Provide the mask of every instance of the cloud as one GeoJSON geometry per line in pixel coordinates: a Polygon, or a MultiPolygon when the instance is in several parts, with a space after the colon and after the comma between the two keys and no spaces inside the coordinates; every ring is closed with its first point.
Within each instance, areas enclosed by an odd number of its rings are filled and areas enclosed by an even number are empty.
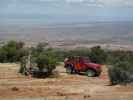
{"type": "Polygon", "coordinates": [[[84,1],[85,0],[64,0],[69,3],[73,2],[77,3],[75,2],[79,3],[78,2],[80,3],[84,1]]]}
{"type": "Polygon", "coordinates": [[[77,3],[86,4],[90,6],[95,5],[95,6],[99,6],[112,7],[133,7],[133,0],[64,0],[68,3],[77,3]]]}
{"type": "Polygon", "coordinates": [[[130,7],[128,6],[133,7],[133,0],[95,0],[103,4],[104,6],[109,7],[130,7]]]}
{"type": "Polygon", "coordinates": [[[2,0],[0,4],[0,8],[2,8],[2,7],[6,9],[6,8],[10,10],[12,8],[16,9],[15,8],[17,5],[17,7],[20,6],[24,6],[25,8],[25,4],[27,7],[28,5],[31,6],[35,6],[39,5],[40,7],[47,6],[53,6],[53,4],[62,6],[67,5],[77,4],[77,5],[81,4],[79,5],[85,5],[85,6],[87,5],[89,7],[93,7],[91,6],[96,7],[133,7],[133,0],[2,0]]]}

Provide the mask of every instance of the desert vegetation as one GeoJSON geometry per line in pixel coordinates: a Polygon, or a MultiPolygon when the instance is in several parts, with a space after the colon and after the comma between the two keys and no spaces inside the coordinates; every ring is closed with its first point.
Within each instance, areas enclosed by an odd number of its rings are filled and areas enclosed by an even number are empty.
{"type": "Polygon", "coordinates": [[[40,43],[35,47],[33,47],[29,48],[25,47],[23,42],[9,41],[9,42],[0,47],[0,61],[1,63],[12,62],[20,62],[21,66],[19,73],[20,72],[26,75],[28,73],[23,73],[24,70],[26,70],[25,68],[28,57],[30,54],[30,60],[33,65],[38,68],[39,71],[43,71],[45,69],[49,69],[50,73],[55,69],[57,64],[64,61],[65,57],[72,56],[84,56],[89,57],[92,62],[103,64],[107,65],[109,70],[108,71],[109,78],[112,85],[117,84],[125,84],[133,82],[133,52],[131,51],[123,51],[118,50],[114,51],[110,50],[105,50],[98,46],[89,49],[87,48],[79,48],[72,50],[65,50],[61,49],[49,48],[47,43],[40,43]]]}
{"type": "Polygon", "coordinates": [[[39,43],[36,47],[32,48],[30,48],[29,52],[30,50],[31,59],[30,59],[32,64],[36,64],[32,66],[35,67],[39,68],[38,69],[37,74],[36,72],[37,78],[39,75],[39,77],[43,76],[43,72],[47,72],[44,74],[48,74],[45,76],[52,74],[52,72],[56,67],[56,66],[58,63],[57,59],[55,55],[55,54],[52,49],[48,48],[46,48],[47,44],[45,43],[39,43]]]}
{"type": "Polygon", "coordinates": [[[7,44],[3,45],[0,49],[0,62],[4,62],[2,63],[7,62],[19,62],[20,61],[22,57],[27,55],[27,51],[25,47],[24,49],[24,42],[9,41],[7,44]]]}
{"type": "Polygon", "coordinates": [[[111,51],[110,53],[109,51],[108,58],[109,74],[110,80],[112,85],[113,84],[125,84],[133,82],[133,52],[129,51],[111,51]]]}

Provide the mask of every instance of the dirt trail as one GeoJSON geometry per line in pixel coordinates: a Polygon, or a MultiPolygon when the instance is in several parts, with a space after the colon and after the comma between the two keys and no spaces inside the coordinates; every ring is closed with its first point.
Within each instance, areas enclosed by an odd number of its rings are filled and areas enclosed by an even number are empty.
{"type": "Polygon", "coordinates": [[[118,100],[132,100],[133,94],[133,86],[109,86],[109,81],[107,73],[107,69],[106,66],[103,66],[103,70],[102,74],[98,77],[92,78],[86,77],[88,76],[73,75],[69,75],[64,71],[66,70],[62,66],[58,66],[55,71],[55,72],[57,75],[53,77],[44,79],[37,79],[29,77],[26,77],[19,74],[17,72],[19,68],[19,65],[15,64],[0,64],[0,100],[30,100],[28,99],[35,100],[46,100],[43,98],[47,98],[47,100],[114,100],[114,98],[118,100]]]}

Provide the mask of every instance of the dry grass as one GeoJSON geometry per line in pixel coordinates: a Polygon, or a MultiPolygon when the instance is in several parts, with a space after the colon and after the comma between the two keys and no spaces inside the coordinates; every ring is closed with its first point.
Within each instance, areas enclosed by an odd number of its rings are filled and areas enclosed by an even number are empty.
{"type": "MultiPolygon", "coordinates": [[[[19,98],[19,100],[21,100],[23,99],[20,97],[24,97],[26,98],[22,100],[26,100],[32,99],[39,100],[45,100],[44,97],[50,98],[46,100],[71,100],[77,98],[76,100],[80,100],[85,99],[90,100],[87,98],[92,98],[93,100],[97,100],[96,98],[101,98],[99,100],[107,100],[108,97],[113,98],[110,96],[120,97],[123,95],[125,95],[127,97],[131,98],[133,94],[133,90],[132,86],[125,87],[121,86],[108,86],[109,82],[107,75],[107,69],[104,65],[103,70],[103,72],[100,77],[93,78],[89,78],[85,76],[73,75],[69,75],[65,73],[65,69],[61,66],[58,66],[55,72],[58,72],[58,76],[44,79],[37,79],[23,76],[17,73],[19,66],[18,64],[0,64],[0,100],[11,100],[11,98],[13,98],[12,100],[16,99],[14,98],[19,98]],[[105,95],[105,98],[107,99],[102,99],[105,95]],[[6,99],[3,99],[3,97],[6,97],[6,99]],[[34,98],[34,99],[32,98],[33,96],[34,98]],[[55,99],[50,99],[53,98],[55,99]]],[[[114,100],[114,98],[112,99],[108,99],[110,100],[114,100]]],[[[122,99],[117,99],[120,100],[122,99]]],[[[131,99],[126,99],[129,100],[131,99]]]]}

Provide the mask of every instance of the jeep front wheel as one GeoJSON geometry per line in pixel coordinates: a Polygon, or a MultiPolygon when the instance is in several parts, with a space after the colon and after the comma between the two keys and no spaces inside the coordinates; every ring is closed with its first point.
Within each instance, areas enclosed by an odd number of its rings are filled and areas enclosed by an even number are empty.
{"type": "Polygon", "coordinates": [[[90,69],[89,69],[86,71],[86,75],[89,77],[93,77],[97,74],[96,73],[94,70],[90,69]]]}

